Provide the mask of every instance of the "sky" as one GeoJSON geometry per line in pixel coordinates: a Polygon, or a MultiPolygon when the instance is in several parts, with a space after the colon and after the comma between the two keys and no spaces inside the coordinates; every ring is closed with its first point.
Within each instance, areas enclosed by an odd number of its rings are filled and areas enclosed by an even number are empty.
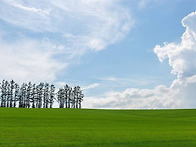
{"type": "Polygon", "coordinates": [[[35,83],[44,82],[54,83],[57,87],[61,87],[67,84],[71,86],[80,85],[85,96],[82,104],[84,108],[119,109],[132,109],[195,108],[196,106],[196,0],[90,0],[36,0],[32,1],[26,0],[0,0],[0,79],[13,80],[19,83],[31,81],[35,83]]]}

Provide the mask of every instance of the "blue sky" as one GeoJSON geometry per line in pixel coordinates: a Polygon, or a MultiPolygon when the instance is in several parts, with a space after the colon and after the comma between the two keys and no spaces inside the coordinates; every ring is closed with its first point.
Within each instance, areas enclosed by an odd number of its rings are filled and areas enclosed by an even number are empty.
{"type": "Polygon", "coordinates": [[[24,82],[31,81],[35,82],[46,81],[53,83],[59,87],[67,83],[72,86],[79,85],[84,89],[85,98],[83,105],[86,108],[191,108],[196,106],[195,100],[196,72],[196,68],[194,64],[195,59],[195,34],[196,16],[195,12],[196,0],[166,0],[162,1],[158,0],[63,0],[50,1],[42,0],[29,1],[25,0],[16,1],[10,0],[0,0],[0,34],[1,70],[0,78],[9,80],[13,78],[19,82],[24,82]]]}

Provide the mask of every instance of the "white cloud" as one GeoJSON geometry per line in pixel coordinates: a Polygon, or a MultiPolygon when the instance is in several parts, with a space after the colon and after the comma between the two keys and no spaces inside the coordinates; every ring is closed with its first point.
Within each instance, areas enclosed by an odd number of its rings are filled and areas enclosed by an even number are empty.
{"type": "Polygon", "coordinates": [[[138,8],[141,9],[143,9],[147,7],[147,6],[151,6],[153,3],[153,5],[161,2],[159,1],[161,0],[140,0],[138,4],[138,8]]]}
{"type": "Polygon", "coordinates": [[[169,64],[172,68],[172,73],[177,74],[178,78],[188,77],[192,76],[196,74],[196,29],[195,24],[196,26],[196,12],[194,12],[190,14],[183,19],[182,22],[183,25],[186,29],[184,33],[181,38],[182,39],[181,43],[177,44],[173,43],[165,43],[163,47],[162,47],[159,45],[156,46],[154,50],[154,51],[157,55],[160,61],[162,61],[167,58],[168,58],[169,62],[169,64]]]}
{"type": "Polygon", "coordinates": [[[8,80],[14,79],[19,82],[26,82],[31,81],[35,82],[46,81],[50,82],[56,79],[55,73],[61,70],[67,66],[66,62],[65,64],[61,63],[52,58],[52,52],[47,50],[48,49],[41,45],[42,43],[38,41],[34,41],[25,39],[23,40],[18,41],[20,42],[8,43],[4,42],[6,41],[0,41],[1,46],[0,51],[1,52],[0,57],[1,61],[0,68],[1,69],[0,76],[3,79],[10,79],[8,80]]]}
{"type": "Polygon", "coordinates": [[[179,44],[173,43],[164,43],[164,46],[157,45],[154,49],[155,55],[156,53],[161,63],[164,59],[168,58],[169,64],[172,68],[172,73],[177,75],[177,78],[173,82],[170,87],[167,87],[162,85],[158,86],[153,89],[127,89],[122,92],[109,92],[102,97],[104,98],[89,97],[85,99],[84,106],[85,107],[95,108],[93,107],[102,108],[195,108],[196,106],[196,64],[196,11],[183,18],[182,24],[186,29],[184,33],[181,38],[183,38],[179,44]]]}
{"type": "Polygon", "coordinates": [[[98,78],[99,80],[108,81],[117,81],[118,79],[118,81],[120,80],[113,76],[109,76],[111,77],[106,77],[98,78]]]}
{"type": "Polygon", "coordinates": [[[36,0],[32,1],[24,0],[17,1],[11,0],[1,0],[0,3],[0,35],[1,45],[0,43],[1,60],[5,62],[0,65],[1,71],[0,78],[14,78],[21,81],[32,80],[45,80],[54,81],[58,72],[66,67],[71,61],[77,59],[74,57],[85,54],[88,50],[99,51],[104,49],[109,45],[121,40],[131,29],[133,27],[134,21],[131,17],[128,9],[125,8],[121,5],[119,0],[72,0],[36,0]]]}
{"type": "Polygon", "coordinates": [[[119,86],[122,85],[122,86],[131,85],[129,84],[133,85],[142,86],[151,84],[157,82],[157,81],[149,79],[149,80],[141,78],[136,77],[124,78],[118,78],[114,76],[110,76],[108,77],[104,77],[98,78],[96,79],[101,80],[101,82],[107,85],[107,83],[111,83],[109,84],[110,86],[112,82],[113,84],[114,83],[119,86]]]}
{"type": "Polygon", "coordinates": [[[82,87],[82,90],[87,90],[95,88],[101,85],[98,83],[94,83],[90,85],[85,87],[82,87]]]}
{"type": "Polygon", "coordinates": [[[152,90],[148,89],[133,89],[131,88],[126,90],[122,92],[109,92],[104,95],[103,98],[87,97],[83,103],[84,108],[85,107],[96,108],[116,108],[114,109],[123,108],[128,109],[133,108],[131,109],[138,108],[175,108],[178,106],[177,105],[172,99],[171,101],[172,94],[170,89],[162,85],[161,85],[152,90]]]}
{"type": "Polygon", "coordinates": [[[99,51],[121,39],[128,33],[133,26],[134,22],[130,15],[129,11],[121,6],[117,0],[105,0],[99,1],[95,0],[91,1],[85,0],[58,0],[54,1],[50,0],[30,1],[24,0],[18,1],[8,0],[4,0],[0,2],[1,6],[0,13],[0,18],[15,25],[39,32],[43,32],[58,33],[63,41],[66,42],[66,49],[70,48],[76,51],[73,51],[74,55],[83,53],[88,49],[99,51]],[[70,34],[67,38],[66,34],[70,34]]]}

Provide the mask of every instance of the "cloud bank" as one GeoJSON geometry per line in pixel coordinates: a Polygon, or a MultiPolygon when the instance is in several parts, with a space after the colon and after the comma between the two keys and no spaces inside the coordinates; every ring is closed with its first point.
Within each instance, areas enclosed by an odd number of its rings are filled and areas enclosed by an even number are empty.
{"type": "Polygon", "coordinates": [[[0,0],[0,48],[1,56],[4,62],[0,67],[1,71],[0,77],[8,79],[13,78],[19,81],[24,81],[27,79],[31,80],[52,81],[57,80],[57,74],[71,64],[73,60],[77,60],[77,57],[82,55],[89,51],[99,51],[104,49],[108,46],[122,39],[131,29],[133,27],[134,21],[130,15],[129,10],[125,8],[121,5],[119,0],[71,0],[36,0],[32,1],[24,0],[17,1],[11,0],[0,0]]]}
{"type": "Polygon", "coordinates": [[[196,106],[196,46],[196,12],[193,12],[183,18],[182,23],[183,27],[186,29],[184,33],[181,38],[181,42],[177,44],[175,43],[164,43],[164,46],[156,45],[154,49],[154,52],[157,56],[161,62],[166,59],[168,59],[169,64],[172,68],[171,73],[176,75],[177,77],[172,83],[170,87],[167,87],[163,85],[158,86],[153,89],[135,89],[131,88],[126,90],[122,92],[109,92],[104,95],[101,99],[94,97],[90,97],[86,98],[86,104],[84,101],[84,106],[89,106],[93,108],[129,108],[127,109],[134,108],[195,108],[196,106]]]}

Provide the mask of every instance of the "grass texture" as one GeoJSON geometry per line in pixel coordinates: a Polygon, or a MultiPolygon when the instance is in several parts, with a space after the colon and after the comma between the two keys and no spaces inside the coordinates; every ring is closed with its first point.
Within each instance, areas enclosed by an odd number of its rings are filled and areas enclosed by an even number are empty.
{"type": "Polygon", "coordinates": [[[160,146],[164,147],[168,146],[185,147],[196,146],[196,109],[178,110],[101,110],[79,109],[36,109],[14,108],[0,108],[0,146],[26,147],[30,146],[35,147],[56,147],[60,146],[64,147],[75,147],[80,146],[85,147],[89,146],[90,147],[127,147],[142,146],[149,147],[153,146],[156,147],[160,146]]]}

